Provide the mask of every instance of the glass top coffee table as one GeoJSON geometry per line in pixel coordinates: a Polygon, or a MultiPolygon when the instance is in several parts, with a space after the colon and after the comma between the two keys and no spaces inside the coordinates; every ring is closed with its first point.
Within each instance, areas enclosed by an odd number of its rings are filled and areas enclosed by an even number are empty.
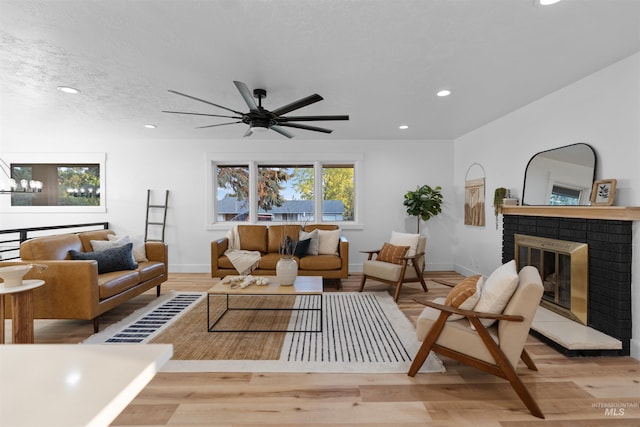
{"type": "Polygon", "coordinates": [[[255,282],[242,288],[242,278],[238,276],[227,276],[207,291],[207,328],[209,332],[322,332],[322,301],[323,285],[321,276],[298,276],[293,285],[281,285],[276,276],[254,276],[255,282]],[[291,314],[306,312],[306,316],[298,318],[291,319],[291,314]],[[264,285],[256,284],[265,278],[268,283],[264,285]]]}

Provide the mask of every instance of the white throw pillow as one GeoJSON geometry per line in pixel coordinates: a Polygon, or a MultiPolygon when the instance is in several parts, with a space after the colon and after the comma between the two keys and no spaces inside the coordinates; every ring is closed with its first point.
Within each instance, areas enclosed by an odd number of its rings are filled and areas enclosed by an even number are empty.
{"type": "Polygon", "coordinates": [[[109,241],[116,242],[122,240],[127,240],[123,243],[133,242],[133,255],[136,262],[143,262],[148,261],[146,254],[145,244],[143,235],[129,236],[118,236],[109,234],[108,237],[109,241]]]}
{"type": "Polygon", "coordinates": [[[97,240],[90,240],[91,245],[93,250],[94,251],[98,252],[113,248],[122,246],[130,242],[124,239],[119,241],[97,240]]]}
{"type": "MultiPolygon", "coordinates": [[[[502,312],[508,303],[517,287],[519,278],[517,273],[515,260],[512,260],[499,267],[486,279],[482,285],[480,298],[474,308],[474,311],[498,314],[502,312]]],[[[487,328],[497,321],[494,319],[481,319],[481,323],[487,328]]]]}
{"type": "Polygon", "coordinates": [[[407,256],[412,256],[416,255],[416,251],[419,239],[420,239],[420,234],[401,233],[401,232],[392,231],[391,237],[389,243],[393,245],[400,246],[409,246],[409,251],[407,252],[407,256]]]}
{"type": "Polygon", "coordinates": [[[300,231],[299,236],[300,241],[308,239],[311,239],[307,252],[307,255],[318,255],[319,239],[318,230],[316,229],[310,232],[300,231]]]}
{"type": "Polygon", "coordinates": [[[338,255],[338,247],[341,234],[341,229],[331,230],[322,230],[318,229],[318,255],[338,255]]]}

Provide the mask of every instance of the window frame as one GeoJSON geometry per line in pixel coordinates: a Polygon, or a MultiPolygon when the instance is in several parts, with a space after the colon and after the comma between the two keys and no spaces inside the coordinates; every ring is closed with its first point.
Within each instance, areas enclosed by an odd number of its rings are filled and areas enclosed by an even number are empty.
{"type": "MultiPolygon", "coordinates": [[[[360,222],[361,212],[362,178],[363,155],[359,153],[333,154],[284,153],[209,153],[205,155],[206,161],[207,178],[205,187],[206,213],[206,230],[226,230],[238,222],[217,220],[217,166],[238,165],[248,165],[250,177],[249,184],[249,212],[250,218],[258,218],[257,193],[257,186],[258,166],[271,165],[289,166],[293,164],[308,164],[314,166],[314,211],[315,223],[339,224],[341,228],[359,229],[364,228],[360,222]],[[353,220],[347,221],[322,221],[322,175],[323,167],[334,165],[344,165],[352,164],[354,168],[354,213],[353,220]]],[[[270,221],[250,220],[245,224],[281,224],[281,221],[270,221]]]]}

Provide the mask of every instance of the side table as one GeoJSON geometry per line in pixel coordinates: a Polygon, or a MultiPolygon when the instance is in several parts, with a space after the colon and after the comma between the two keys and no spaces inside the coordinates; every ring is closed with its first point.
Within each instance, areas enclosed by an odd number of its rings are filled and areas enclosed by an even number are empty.
{"type": "Polygon", "coordinates": [[[23,280],[22,285],[7,287],[4,283],[0,283],[0,344],[5,344],[5,306],[4,295],[11,295],[12,301],[12,343],[34,343],[34,329],[33,318],[34,314],[33,303],[33,289],[42,286],[45,282],[42,280],[23,280]]]}

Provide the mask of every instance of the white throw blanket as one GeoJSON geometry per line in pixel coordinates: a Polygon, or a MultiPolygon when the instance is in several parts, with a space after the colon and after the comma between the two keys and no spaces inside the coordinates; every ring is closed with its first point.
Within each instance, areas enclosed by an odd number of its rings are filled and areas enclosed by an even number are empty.
{"type": "Polygon", "coordinates": [[[240,249],[241,247],[240,238],[237,230],[237,226],[233,226],[226,235],[229,243],[228,248],[224,253],[228,258],[240,275],[250,274],[254,269],[258,267],[261,255],[259,251],[249,251],[240,249]]]}

